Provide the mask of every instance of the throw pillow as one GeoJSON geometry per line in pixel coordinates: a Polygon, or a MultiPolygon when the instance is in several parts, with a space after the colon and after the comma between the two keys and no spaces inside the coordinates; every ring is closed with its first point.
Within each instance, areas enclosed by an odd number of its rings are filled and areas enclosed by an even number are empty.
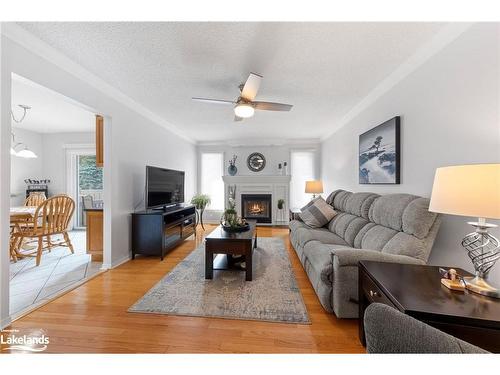
{"type": "Polygon", "coordinates": [[[318,197],[305,206],[302,210],[300,217],[305,224],[313,228],[318,228],[322,227],[328,223],[337,213],[322,197],[318,197]]]}

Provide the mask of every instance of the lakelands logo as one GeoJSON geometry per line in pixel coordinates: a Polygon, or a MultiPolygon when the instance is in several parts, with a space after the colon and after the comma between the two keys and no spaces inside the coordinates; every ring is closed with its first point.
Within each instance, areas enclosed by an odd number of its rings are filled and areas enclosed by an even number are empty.
{"type": "Polygon", "coordinates": [[[16,329],[12,330],[4,330],[0,331],[0,346],[3,351],[7,351],[42,352],[46,350],[50,341],[48,337],[43,330],[30,330],[29,332],[23,333],[16,329]]]}

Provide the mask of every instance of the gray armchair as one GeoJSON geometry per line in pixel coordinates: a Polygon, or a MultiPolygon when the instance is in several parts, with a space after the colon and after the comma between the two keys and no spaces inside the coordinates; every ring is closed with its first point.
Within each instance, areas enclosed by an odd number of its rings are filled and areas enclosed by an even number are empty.
{"type": "Polygon", "coordinates": [[[373,303],[365,310],[364,323],[366,341],[368,353],[489,353],[482,349],[443,332],[411,317],[402,313],[391,307],[377,303],[373,303]]]}

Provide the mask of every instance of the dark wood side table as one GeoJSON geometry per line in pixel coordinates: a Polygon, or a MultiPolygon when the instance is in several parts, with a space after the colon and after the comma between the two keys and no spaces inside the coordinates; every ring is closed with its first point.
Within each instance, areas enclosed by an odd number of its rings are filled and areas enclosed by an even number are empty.
{"type": "Polygon", "coordinates": [[[247,220],[250,226],[248,231],[236,233],[231,233],[224,230],[220,225],[205,238],[205,279],[213,279],[214,261],[214,254],[224,254],[229,257],[236,256],[245,256],[245,261],[246,281],[251,281],[253,269],[252,265],[253,259],[253,251],[257,246],[257,241],[256,220],[247,220]]]}
{"type": "MultiPolygon", "coordinates": [[[[467,291],[459,292],[450,290],[440,283],[441,277],[437,266],[424,266],[377,262],[361,261],[359,265],[359,336],[361,343],[365,345],[363,318],[366,307],[373,302],[383,303],[430,325],[442,331],[494,353],[500,353],[500,299],[490,298],[467,291]]],[[[470,275],[466,271],[456,268],[459,274],[470,275]]]]}

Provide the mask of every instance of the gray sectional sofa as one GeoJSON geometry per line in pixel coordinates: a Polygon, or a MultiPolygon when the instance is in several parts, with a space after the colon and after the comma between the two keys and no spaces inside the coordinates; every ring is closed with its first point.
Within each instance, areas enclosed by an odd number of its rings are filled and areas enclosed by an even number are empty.
{"type": "Polygon", "coordinates": [[[367,260],[415,264],[426,264],[440,224],[440,216],[428,211],[429,199],[407,194],[398,194],[380,195],[372,193],[354,193],[342,190],[336,190],[325,199],[338,213],[325,227],[312,229],[300,220],[290,221],[290,238],[293,246],[305,269],[323,307],[329,312],[334,312],[338,318],[358,318],[358,313],[358,272],[357,265],[359,260],[367,260]]]}

